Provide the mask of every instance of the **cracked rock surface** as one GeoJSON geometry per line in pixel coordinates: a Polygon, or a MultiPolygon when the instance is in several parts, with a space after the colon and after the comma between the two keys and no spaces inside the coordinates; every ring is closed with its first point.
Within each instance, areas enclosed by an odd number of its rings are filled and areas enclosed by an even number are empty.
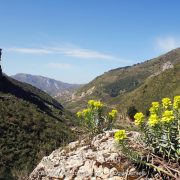
{"type": "MultiPolygon", "coordinates": [[[[119,180],[124,179],[125,173],[130,166],[126,158],[125,160],[121,153],[118,149],[113,137],[116,130],[112,130],[114,131],[109,131],[105,132],[94,137],[91,141],[89,140],[76,141],[71,143],[67,146],[63,148],[58,149],[54,151],[48,156],[43,158],[38,165],[30,175],[29,180],[35,180],[62,179],[69,180],[73,179],[77,180],[92,179],[100,179],[119,180]]],[[[136,136],[135,132],[131,132],[131,136],[136,136]]]]}

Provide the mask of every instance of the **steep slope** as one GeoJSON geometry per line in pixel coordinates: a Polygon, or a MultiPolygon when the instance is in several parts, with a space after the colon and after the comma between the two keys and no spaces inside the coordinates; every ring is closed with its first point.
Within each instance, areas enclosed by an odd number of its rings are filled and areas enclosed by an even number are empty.
{"type": "Polygon", "coordinates": [[[62,145],[66,142],[71,141],[75,136],[70,128],[74,126],[75,122],[72,115],[63,108],[62,105],[53,99],[48,95],[42,91],[28,84],[19,82],[8,77],[3,77],[0,81],[0,135],[1,139],[0,144],[0,179],[9,179],[22,178],[22,176],[26,176],[43,156],[48,154],[54,149],[62,145]]]}
{"type": "Polygon", "coordinates": [[[124,95],[112,101],[117,104],[118,104],[118,110],[126,112],[129,107],[134,106],[137,110],[142,111],[145,113],[148,113],[148,110],[151,104],[151,102],[156,101],[161,101],[162,98],[167,97],[172,98],[177,95],[180,95],[180,61],[178,64],[174,65],[174,68],[167,69],[167,70],[158,75],[157,75],[147,78],[145,82],[138,88],[131,92],[127,93],[124,95]]]}
{"type": "Polygon", "coordinates": [[[49,78],[41,76],[26,74],[20,73],[12,76],[11,77],[19,81],[27,83],[32,85],[44,91],[52,96],[60,96],[60,98],[63,93],[71,93],[79,87],[81,86],[77,84],[70,84],[59,81],[49,78]]]}
{"type": "MultiPolygon", "coordinates": [[[[170,69],[173,69],[175,65],[180,62],[180,47],[164,55],[158,57],[154,59],[146,61],[142,63],[134,64],[136,65],[116,69],[109,71],[98,77],[88,84],[79,89],[73,96],[73,102],[66,103],[68,104],[65,106],[74,111],[76,111],[80,108],[77,108],[77,104],[80,104],[82,108],[85,102],[89,99],[99,99],[113,106],[117,105],[122,102],[124,107],[124,102],[120,101],[121,99],[125,100],[130,97],[127,95],[132,92],[137,91],[150,77],[159,76],[170,69]]],[[[130,106],[135,104],[133,102],[127,105],[130,106]]],[[[164,95],[168,96],[168,90],[164,95]]],[[[159,97],[160,95],[161,91],[154,93],[159,93],[159,97]]],[[[169,83],[165,79],[164,82],[169,83]]]]}

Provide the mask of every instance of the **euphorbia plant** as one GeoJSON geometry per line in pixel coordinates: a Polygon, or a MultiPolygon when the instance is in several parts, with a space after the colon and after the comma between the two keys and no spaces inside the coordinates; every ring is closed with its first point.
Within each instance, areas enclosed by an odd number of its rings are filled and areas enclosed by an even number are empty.
{"type": "MultiPolygon", "coordinates": [[[[139,138],[139,142],[146,151],[153,156],[158,157],[163,160],[163,162],[171,163],[175,163],[180,164],[180,96],[175,96],[173,102],[168,98],[163,98],[161,103],[157,102],[152,102],[152,106],[149,108],[150,113],[149,117],[145,117],[143,113],[141,112],[136,113],[134,117],[136,126],[139,127],[140,134],[139,138]]],[[[140,153],[132,151],[125,135],[122,136],[126,138],[120,138],[119,134],[123,134],[121,129],[120,131],[115,133],[115,139],[121,147],[122,151],[131,159],[136,162],[150,167],[156,169],[156,171],[163,173],[171,177],[175,176],[172,174],[177,172],[176,170],[170,169],[166,166],[166,170],[163,169],[156,166],[152,163],[149,163],[148,160],[146,162],[142,160],[140,153]],[[169,173],[172,171],[173,173],[169,173]]]]}
{"type": "Polygon", "coordinates": [[[178,161],[180,156],[179,152],[180,146],[179,140],[180,138],[179,134],[180,124],[180,96],[175,96],[173,102],[168,98],[164,98],[163,97],[161,105],[159,102],[153,102],[151,107],[149,111],[150,111],[150,115],[148,119],[143,118],[143,121],[142,118],[142,113],[137,113],[135,116],[135,123],[140,129],[143,134],[142,138],[148,148],[152,150],[152,152],[164,158],[169,160],[178,161]],[[141,117],[138,116],[138,114],[141,114],[141,117]]]}
{"type": "Polygon", "coordinates": [[[92,135],[94,135],[102,132],[105,130],[111,129],[115,120],[117,116],[118,111],[114,109],[106,115],[103,114],[104,105],[103,103],[99,101],[89,100],[88,103],[87,108],[81,111],[77,112],[77,116],[79,120],[81,126],[84,130],[92,135]]]}

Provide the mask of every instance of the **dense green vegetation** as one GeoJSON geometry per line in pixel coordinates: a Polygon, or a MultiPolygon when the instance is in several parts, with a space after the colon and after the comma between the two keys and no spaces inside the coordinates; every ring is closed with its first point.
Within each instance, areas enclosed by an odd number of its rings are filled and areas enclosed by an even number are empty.
{"type": "Polygon", "coordinates": [[[105,86],[105,92],[107,92],[111,97],[115,97],[119,95],[120,93],[127,92],[131,91],[137,88],[138,85],[140,85],[141,81],[142,78],[139,75],[138,77],[134,76],[128,76],[130,77],[126,77],[122,79],[118,79],[118,80],[105,86]]]}
{"type": "Polygon", "coordinates": [[[74,117],[61,106],[58,102],[53,99],[47,94],[32,86],[24,83],[21,83],[17,81],[7,77],[3,77],[3,79],[0,79],[0,179],[13,179],[25,177],[28,175],[37,164],[43,156],[47,155],[57,148],[69,141],[71,141],[76,137],[73,133],[70,128],[74,126],[74,122],[72,120],[74,117]]]}
{"type": "Polygon", "coordinates": [[[146,61],[142,63],[135,64],[135,65],[122,68],[118,68],[105,73],[102,75],[94,79],[93,81],[79,89],[75,95],[77,96],[73,101],[66,104],[66,107],[70,109],[75,112],[82,108],[86,102],[90,99],[100,100],[105,103],[112,107],[117,106],[119,111],[123,113],[123,114],[127,114],[128,109],[133,106],[140,111],[146,112],[148,107],[150,106],[151,101],[159,100],[163,97],[172,97],[180,93],[180,80],[179,82],[180,72],[179,66],[180,64],[180,47],[168,53],[158,57],[151,60],[146,61]],[[168,68],[165,70],[163,70],[164,66],[168,65],[169,62],[175,68],[168,68]],[[90,89],[93,93],[88,93],[90,89]],[[85,96],[81,96],[84,92],[85,96]]]}
{"type": "Polygon", "coordinates": [[[119,108],[123,109],[127,109],[129,106],[133,104],[138,110],[144,112],[144,113],[148,113],[148,109],[150,106],[152,101],[160,101],[163,97],[167,97],[172,98],[176,95],[180,95],[180,63],[178,63],[171,69],[169,69],[160,74],[160,75],[149,78],[145,81],[145,83],[134,91],[123,96],[116,101],[120,102],[119,108]]]}

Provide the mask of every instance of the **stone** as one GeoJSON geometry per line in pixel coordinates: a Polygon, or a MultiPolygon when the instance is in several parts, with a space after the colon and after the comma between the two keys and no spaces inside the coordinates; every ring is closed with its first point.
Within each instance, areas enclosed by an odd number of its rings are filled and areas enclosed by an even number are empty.
{"type": "Polygon", "coordinates": [[[129,171],[129,172],[133,172],[137,170],[135,168],[131,168],[129,171]]]}
{"type": "Polygon", "coordinates": [[[98,153],[100,154],[97,156],[97,161],[101,163],[105,162],[105,159],[102,154],[98,153]]]}
{"type": "Polygon", "coordinates": [[[170,69],[174,67],[172,63],[169,61],[165,63],[164,63],[162,67],[162,71],[164,71],[168,69],[170,69]]]}
{"type": "Polygon", "coordinates": [[[85,166],[82,166],[80,167],[78,173],[77,171],[77,176],[82,177],[91,177],[93,174],[93,170],[92,165],[93,167],[93,162],[91,160],[87,160],[84,165],[85,166]]]}
{"type": "Polygon", "coordinates": [[[114,180],[124,180],[124,178],[123,177],[115,176],[111,179],[114,180]]]}
{"type": "Polygon", "coordinates": [[[100,177],[104,176],[103,175],[103,168],[101,164],[98,169],[97,167],[97,170],[95,172],[95,176],[100,177]]]}
{"type": "Polygon", "coordinates": [[[110,174],[110,170],[106,167],[105,167],[103,172],[104,174],[108,174],[109,175],[110,174]]]}
{"type": "MultiPolygon", "coordinates": [[[[121,153],[117,147],[114,141],[114,134],[117,130],[108,131],[98,135],[94,137],[90,143],[87,139],[80,141],[76,141],[71,143],[64,148],[60,148],[54,151],[48,156],[44,157],[34,170],[29,176],[29,180],[42,180],[40,179],[48,180],[53,178],[69,180],[73,179],[80,180],[84,180],[95,179],[93,180],[103,179],[122,180],[123,178],[118,176],[118,170],[116,169],[118,164],[121,164],[121,153]]],[[[136,132],[129,132],[128,136],[130,139],[137,136],[136,132]]],[[[134,172],[135,169],[129,169],[134,172]]],[[[123,165],[127,163],[123,162],[123,165]]]]}
{"type": "Polygon", "coordinates": [[[110,169],[110,177],[116,176],[118,173],[117,169],[113,167],[113,168],[110,169]]]}
{"type": "Polygon", "coordinates": [[[91,180],[97,180],[96,177],[91,177],[91,180]]]}

